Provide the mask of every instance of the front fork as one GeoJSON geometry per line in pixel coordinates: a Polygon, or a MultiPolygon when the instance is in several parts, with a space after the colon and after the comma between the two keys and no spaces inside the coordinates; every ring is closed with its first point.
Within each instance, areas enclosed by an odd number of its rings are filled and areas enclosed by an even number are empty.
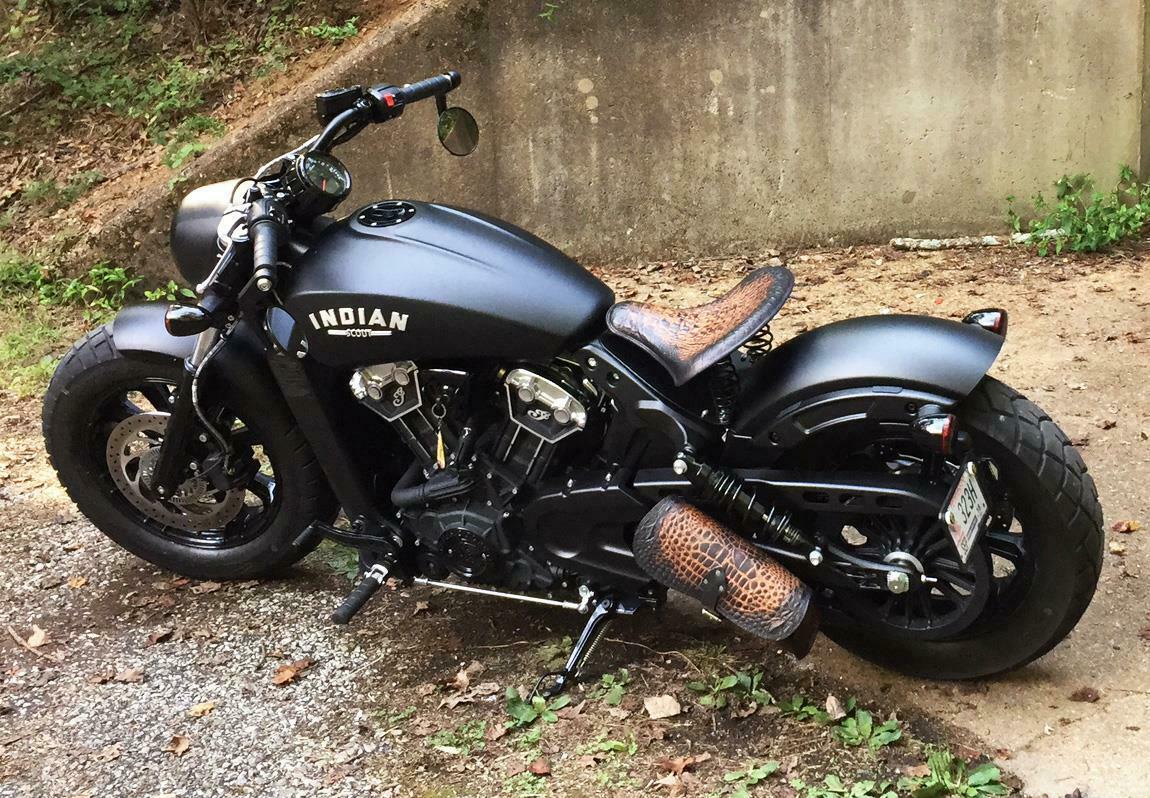
{"type": "Polygon", "coordinates": [[[198,334],[193,352],[184,362],[184,366],[176,392],[170,399],[169,417],[151,482],[150,488],[160,500],[168,499],[174,495],[181,481],[180,476],[186,464],[184,460],[196,434],[196,405],[195,396],[197,376],[218,343],[221,334],[218,329],[211,328],[198,334]]]}

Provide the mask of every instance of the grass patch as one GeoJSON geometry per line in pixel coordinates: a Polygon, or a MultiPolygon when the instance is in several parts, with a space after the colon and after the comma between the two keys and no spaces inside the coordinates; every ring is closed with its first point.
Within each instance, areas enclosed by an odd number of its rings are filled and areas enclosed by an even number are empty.
{"type": "Polygon", "coordinates": [[[5,374],[5,388],[19,397],[26,397],[42,393],[52,376],[61,352],[71,341],[74,332],[73,325],[62,321],[59,309],[51,309],[37,303],[5,301],[3,305],[4,324],[0,331],[0,373],[5,374]]]}

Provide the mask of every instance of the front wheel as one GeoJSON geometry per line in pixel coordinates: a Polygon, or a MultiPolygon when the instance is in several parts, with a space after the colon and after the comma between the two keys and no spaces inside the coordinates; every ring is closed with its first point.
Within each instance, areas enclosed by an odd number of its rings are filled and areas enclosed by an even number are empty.
{"type": "MultiPolygon", "coordinates": [[[[878,587],[828,594],[830,607],[824,630],[831,639],[860,656],[905,674],[938,679],[980,678],[1025,665],[1049,651],[1068,635],[1090,603],[1101,571],[1104,540],[1101,509],[1094,484],[1081,457],[1058,426],[1040,408],[1003,383],[986,377],[958,409],[960,428],[970,436],[971,455],[991,460],[998,473],[999,509],[965,566],[957,560],[943,524],[936,518],[860,517],[850,526],[840,520],[819,519],[825,535],[828,527],[860,556],[890,560],[909,554],[934,581],[898,595],[878,587]]],[[[896,436],[865,441],[840,438],[832,467],[872,468],[913,475],[940,466],[906,439],[896,436]]],[[[940,467],[954,475],[958,463],[948,462],[940,467]]]]}
{"type": "Polygon", "coordinates": [[[291,544],[311,520],[331,520],[336,507],[315,458],[290,416],[271,403],[254,407],[239,396],[204,410],[214,429],[227,443],[232,453],[222,465],[217,440],[201,427],[188,451],[176,494],[166,501],[152,496],[147,486],[167,424],[168,414],[184,365],[176,359],[144,361],[127,358],[117,351],[110,328],[102,326],[77,343],[59,364],[44,400],[43,428],[48,455],[65,489],[78,507],[105,535],[143,559],[186,576],[201,579],[244,579],[274,574],[308,552],[291,544]],[[230,476],[223,482],[212,469],[224,469],[230,476]]]}

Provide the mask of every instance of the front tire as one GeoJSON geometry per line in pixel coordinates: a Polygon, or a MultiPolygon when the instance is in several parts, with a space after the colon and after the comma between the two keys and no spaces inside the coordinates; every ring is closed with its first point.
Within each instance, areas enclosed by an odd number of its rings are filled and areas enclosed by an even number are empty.
{"type": "MultiPolygon", "coordinates": [[[[43,430],[49,458],[69,496],[98,529],[122,547],[153,564],[191,578],[219,580],[248,579],[272,575],[291,565],[311,549],[292,546],[294,539],[314,520],[331,521],[336,507],[319,466],[290,415],[273,402],[254,407],[237,393],[215,410],[227,430],[249,455],[255,470],[247,486],[197,505],[191,500],[165,509],[130,490],[133,483],[112,466],[117,434],[135,445],[156,446],[164,428],[165,399],[179,380],[183,365],[180,360],[159,357],[146,361],[124,357],[116,348],[110,327],[104,325],[76,343],[57,368],[44,399],[43,430]]],[[[144,458],[136,457],[137,483],[144,458]]],[[[201,479],[197,485],[210,494],[210,486],[201,479]]]]}
{"type": "Polygon", "coordinates": [[[824,630],[832,640],[862,657],[905,674],[936,679],[968,679],[984,677],[1021,667],[1050,651],[1069,634],[1090,603],[1100,575],[1104,548],[1103,517],[1095,486],[1082,459],[1062,430],[1038,406],[999,381],[986,377],[958,410],[960,428],[970,433],[975,454],[993,460],[1013,511],[1013,526],[980,543],[991,578],[999,579],[992,553],[1004,553],[1013,542],[1017,553],[1016,572],[1007,575],[1015,581],[995,586],[976,619],[964,629],[949,637],[931,640],[929,635],[895,634],[850,612],[829,618],[824,630]]]}

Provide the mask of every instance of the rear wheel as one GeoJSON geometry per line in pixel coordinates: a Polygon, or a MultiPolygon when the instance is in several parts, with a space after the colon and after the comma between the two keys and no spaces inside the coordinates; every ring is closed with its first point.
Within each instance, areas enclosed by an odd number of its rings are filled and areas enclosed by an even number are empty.
{"type": "Polygon", "coordinates": [[[335,506],[315,458],[289,416],[272,405],[255,407],[236,397],[205,410],[212,426],[233,451],[226,463],[221,457],[222,446],[206,428],[199,428],[184,462],[175,495],[165,501],[154,496],[146,487],[156,462],[183,364],[175,359],[144,361],[126,358],[117,351],[109,328],[101,327],[76,344],[57,369],[44,400],[44,435],[49,456],[61,482],[79,509],[106,535],[144,560],[190,577],[205,579],[240,579],[273,574],[307,554],[291,543],[312,520],[331,520],[335,506]]]}
{"type": "MultiPolygon", "coordinates": [[[[1060,428],[1037,406],[999,381],[986,377],[958,410],[960,429],[970,434],[971,456],[988,459],[997,473],[992,521],[965,565],[958,560],[944,524],[935,517],[859,516],[845,525],[842,516],[815,518],[821,532],[855,555],[908,566],[935,581],[913,584],[906,593],[893,593],[884,582],[860,580],[859,589],[823,592],[828,611],[823,629],[832,640],[867,659],[908,674],[941,679],[977,678],[1015,668],[1042,656],[1067,636],[1088,606],[1099,578],[1103,552],[1102,514],[1095,487],[1083,461],[1060,428]]],[[[916,449],[909,437],[889,432],[866,441],[848,435],[803,454],[803,467],[870,469],[955,481],[959,464],[916,449]]]]}

